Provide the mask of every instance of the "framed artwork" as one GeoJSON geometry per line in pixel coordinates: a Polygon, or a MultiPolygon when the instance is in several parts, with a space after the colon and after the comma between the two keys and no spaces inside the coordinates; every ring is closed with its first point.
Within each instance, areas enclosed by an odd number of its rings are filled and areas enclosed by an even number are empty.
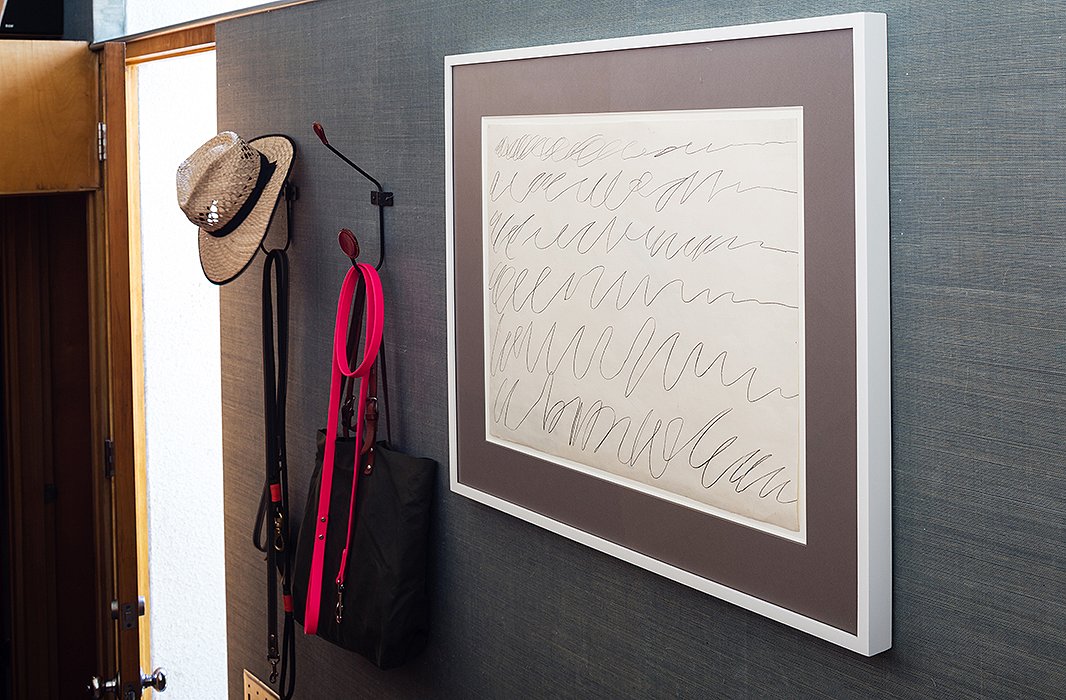
{"type": "Polygon", "coordinates": [[[891,461],[886,18],[865,13],[455,56],[445,59],[451,490],[687,585],[868,656],[891,646],[891,461]]]}

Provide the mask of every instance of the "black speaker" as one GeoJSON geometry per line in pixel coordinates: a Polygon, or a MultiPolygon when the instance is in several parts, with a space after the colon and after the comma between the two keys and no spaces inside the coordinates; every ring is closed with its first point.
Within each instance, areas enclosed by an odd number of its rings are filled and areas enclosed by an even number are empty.
{"type": "Polygon", "coordinates": [[[0,38],[50,38],[61,37],[63,33],[63,0],[0,0],[2,11],[0,15],[0,38]]]}

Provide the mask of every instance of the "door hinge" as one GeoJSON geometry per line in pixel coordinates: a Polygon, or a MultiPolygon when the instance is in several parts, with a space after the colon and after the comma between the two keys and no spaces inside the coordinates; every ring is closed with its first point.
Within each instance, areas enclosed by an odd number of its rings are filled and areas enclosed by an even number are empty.
{"type": "Polygon", "coordinates": [[[100,162],[106,161],[107,156],[107,125],[103,122],[98,122],[98,157],[100,162]]]}
{"type": "Polygon", "coordinates": [[[114,444],[112,439],[108,438],[104,440],[104,471],[105,477],[109,479],[113,478],[115,473],[114,462],[114,444]]]}

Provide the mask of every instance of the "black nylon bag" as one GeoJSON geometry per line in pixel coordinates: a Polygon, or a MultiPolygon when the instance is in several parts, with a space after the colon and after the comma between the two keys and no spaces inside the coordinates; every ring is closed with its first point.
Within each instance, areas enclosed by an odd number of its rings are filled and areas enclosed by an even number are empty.
{"type": "MultiPolygon", "coordinates": [[[[361,457],[351,546],[349,550],[340,624],[336,618],[337,590],[335,580],[344,547],[354,465],[355,437],[337,437],[321,593],[322,599],[317,635],[343,648],[357,652],[384,670],[405,664],[425,648],[429,632],[429,611],[427,585],[428,531],[437,463],[433,459],[412,457],[394,450],[385,440],[375,443],[372,468],[367,470],[367,454],[361,457]]],[[[326,430],[318,431],[316,463],[296,550],[294,597],[296,620],[302,625],[304,621],[326,435],[326,430]]]]}

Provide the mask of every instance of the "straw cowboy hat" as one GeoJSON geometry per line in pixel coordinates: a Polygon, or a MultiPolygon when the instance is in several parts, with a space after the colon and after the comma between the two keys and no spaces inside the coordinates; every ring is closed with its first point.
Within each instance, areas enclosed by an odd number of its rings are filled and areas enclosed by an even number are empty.
{"type": "Polygon", "coordinates": [[[208,279],[216,284],[224,284],[234,279],[248,266],[269,229],[283,185],[289,175],[294,155],[293,141],[284,135],[263,136],[247,142],[233,132],[223,131],[202,145],[178,167],[176,178],[178,204],[188,219],[199,227],[199,249],[202,268],[208,279]]]}

